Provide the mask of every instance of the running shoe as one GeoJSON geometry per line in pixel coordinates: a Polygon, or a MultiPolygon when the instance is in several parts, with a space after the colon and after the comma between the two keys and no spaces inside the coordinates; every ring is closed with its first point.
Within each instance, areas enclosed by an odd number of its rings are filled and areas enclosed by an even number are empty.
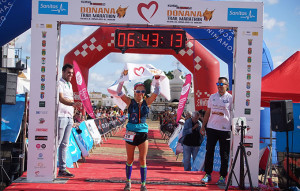
{"type": "Polygon", "coordinates": [[[210,181],[211,181],[211,175],[207,174],[201,179],[202,182],[207,183],[210,181]]]}
{"type": "Polygon", "coordinates": [[[130,191],[131,189],[131,182],[127,181],[126,180],[126,184],[124,188],[124,191],[130,191]]]}
{"type": "Polygon", "coordinates": [[[225,178],[221,176],[220,177],[217,183],[219,185],[225,185],[226,183],[225,182],[225,178]]]}
{"type": "Polygon", "coordinates": [[[141,185],[140,191],[147,191],[147,189],[145,185],[141,185]]]}
{"type": "Polygon", "coordinates": [[[70,173],[67,169],[65,170],[59,170],[58,175],[58,177],[69,177],[70,178],[75,177],[75,175],[70,173]]]}

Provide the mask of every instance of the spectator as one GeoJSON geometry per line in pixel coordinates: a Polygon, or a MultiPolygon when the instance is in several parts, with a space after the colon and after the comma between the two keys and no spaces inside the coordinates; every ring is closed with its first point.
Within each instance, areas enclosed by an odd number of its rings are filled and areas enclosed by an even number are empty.
{"type": "Polygon", "coordinates": [[[184,170],[187,171],[191,171],[191,155],[194,163],[194,161],[198,153],[201,144],[203,139],[202,135],[200,133],[200,128],[202,127],[202,123],[199,120],[199,118],[200,114],[196,111],[195,110],[192,114],[192,118],[187,119],[187,120],[184,125],[182,137],[180,141],[183,145],[183,156],[184,170]]]}
{"type": "Polygon", "coordinates": [[[231,120],[232,102],[233,102],[232,95],[227,92],[228,86],[228,80],[224,77],[219,77],[217,85],[218,89],[217,93],[211,95],[208,101],[208,105],[207,110],[204,117],[203,124],[201,130],[201,134],[205,134],[206,131],[207,138],[205,164],[204,171],[207,173],[201,181],[206,183],[211,181],[211,174],[213,169],[213,165],[215,148],[217,141],[219,141],[220,149],[221,163],[220,176],[219,180],[216,184],[225,184],[225,180],[227,175],[229,156],[230,146],[231,124],[231,120]],[[206,129],[204,128],[206,125],[206,129]]]}

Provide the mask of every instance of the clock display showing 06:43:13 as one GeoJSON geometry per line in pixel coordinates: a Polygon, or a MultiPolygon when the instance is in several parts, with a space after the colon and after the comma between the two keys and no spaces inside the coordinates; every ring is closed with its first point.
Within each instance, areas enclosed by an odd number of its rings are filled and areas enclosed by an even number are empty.
{"type": "Polygon", "coordinates": [[[186,40],[186,32],[182,30],[121,30],[117,29],[115,32],[115,48],[119,48],[123,51],[130,48],[148,48],[169,49],[173,49],[178,51],[179,50],[185,48],[186,40]]]}

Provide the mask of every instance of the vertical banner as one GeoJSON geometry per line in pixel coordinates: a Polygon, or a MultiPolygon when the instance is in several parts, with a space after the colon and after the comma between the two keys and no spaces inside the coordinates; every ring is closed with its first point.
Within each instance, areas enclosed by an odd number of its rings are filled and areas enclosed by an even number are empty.
{"type": "Polygon", "coordinates": [[[90,117],[93,117],[91,118],[95,119],[95,115],[92,108],[88,92],[86,84],[83,77],[82,76],[81,71],[76,61],[73,61],[74,70],[76,81],[80,98],[85,110],[86,110],[90,117]]]}
{"type": "MultiPolygon", "coordinates": [[[[247,132],[244,136],[244,142],[247,147],[245,148],[250,170],[252,182],[254,187],[258,186],[257,178],[259,167],[258,168],[259,160],[259,149],[260,127],[260,116],[261,94],[262,50],[263,44],[263,33],[262,28],[241,28],[237,31],[236,46],[237,51],[236,53],[236,57],[234,79],[236,83],[234,86],[234,118],[246,117],[247,132]]],[[[240,140],[240,135],[232,134],[232,155],[235,156],[240,140]]],[[[234,169],[234,171],[237,177],[240,177],[240,160],[239,156],[234,169]]],[[[245,186],[249,185],[249,178],[246,174],[245,179],[245,186]]],[[[233,177],[233,185],[238,185],[233,177]]],[[[244,168],[246,173],[246,165],[244,168]]]]}
{"type": "Polygon", "coordinates": [[[57,50],[57,22],[42,21],[34,22],[32,20],[31,31],[32,35],[31,44],[32,45],[31,52],[31,74],[30,87],[31,93],[30,93],[29,116],[28,138],[29,138],[28,144],[27,177],[27,181],[52,181],[56,175],[56,154],[57,150],[56,145],[56,140],[57,112],[56,114],[57,96],[56,90],[57,82],[57,50]]]}
{"type": "Polygon", "coordinates": [[[186,77],[185,83],[183,85],[180,98],[177,111],[177,115],[176,122],[177,122],[177,124],[180,119],[182,113],[184,109],[188,96],[191,85],[191,74],[187,74],[186,77]]]}

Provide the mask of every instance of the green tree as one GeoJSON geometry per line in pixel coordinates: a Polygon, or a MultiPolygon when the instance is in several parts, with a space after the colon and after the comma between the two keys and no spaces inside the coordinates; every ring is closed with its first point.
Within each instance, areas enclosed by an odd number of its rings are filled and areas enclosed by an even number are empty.
{"type": "Polygon", "coordinates": [[[148,79],[144,81],[144,83],[146,91],[146,95],[150,94],[151,92],[151,86],[152,80],[150,79],[148,79]]]}
{"type": "Polygon", "coordinates": [[[174,77],[174,76],[171,71],[165,72],[164,70],[165,75],[169,78],[167,79],[173,79],[174,77]]]}

